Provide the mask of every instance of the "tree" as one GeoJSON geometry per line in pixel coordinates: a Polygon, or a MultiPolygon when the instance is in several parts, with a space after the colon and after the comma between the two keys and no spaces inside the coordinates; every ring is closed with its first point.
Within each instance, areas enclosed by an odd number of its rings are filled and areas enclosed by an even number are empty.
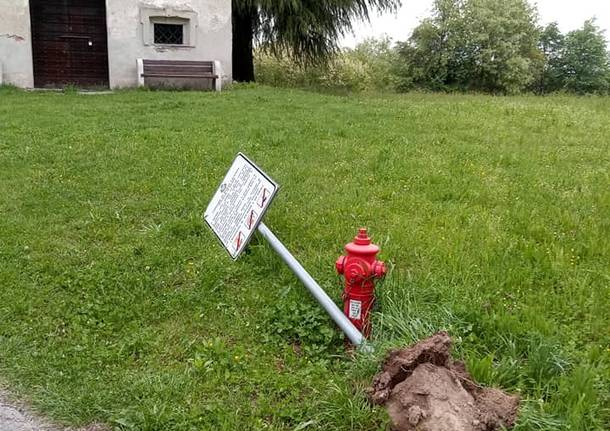
{"type": "Polygon", "coordinates": [[[465,5],[464,15],[465,47],[464,75],[468,77],[467,87],[493,92],[516,93],[526,88],[535,79],[535,66],[540,57],[537,47],[538,36],[536,23],[537,15],[535,9],[525,0],[468,0],[465,5]]]}
{"type": "Polygon", "coordinates": [[[543,57],[543,62],[540,74],[540,78],[536,90],[541,93],[549,92],[558,90],[562,88],[563,84],[562,56],[564,47],[564,37],[558,27],[558,23],[554,22],[549,24],[540,31],[539,41],[538,46],[543,57]]]}
{"type": "Polygon", "coordinates": [[[342,55],[347,59],[365,65],[374,79],[374,88],[378,90],[393,90],[396,85],[396,78],[393,72],[394,66],[396,62],[396,52],[393,46],[392,39],[386,35],[379,38],[369,38],[360,43],[353,49],[346,49],[342,55]]]}
{"type": "Polygon", "coordinates": [[[538,35],[535,10],[524,0],[436,0],[432,17],[424,20],[414,31],[408,42],[399,45],[399,53],[403,63],[403,82],[434,89],[443,88],[455,88],[511,93],[519,92],[534,80],[537,62],[542,61],[537,47],[538,35]]]}
{"type": "Polygon", "coordinates": [[[610,73],[609,60],[606,41],[602,31],[596,26],[594,20],[589,20],[584,23],[583,28],[568,33],[565,38],[561,60],[561,66],[565,89],[579,93],[607,93],[610,87],[609,77],[610,73]]]}
{"type": "Polygon", "coordinates": [[[288,54],[300,62],[308,64],[322,62],[338,51],[337,39],[352,29],[352,24],[355,19],[368,20],[371,11],[395,11],[400,4],[400,0],[232,0],[233,44],[233,78],[238,81],[254,81],[253,46],[255,42],[261,49],[276,55],[288,54]]]}
{"type": "Polygon", "coordinates": [[[462,42],[463,33],[460,28],[463,22],[462,14],[463,2],[454,0],[435,0],[433,6],[433,12],[432,16],[423,20],[416,28],[407,42],[399,43],[397,47],[398,55],[400,60],[397,65],[397,74],[403,78],[399,84],[399,89],[406,90],[413,86],[426,88],[434,90],[445,89],[456,83],[456,74],[460,57],[458,50],[462,42]]]}

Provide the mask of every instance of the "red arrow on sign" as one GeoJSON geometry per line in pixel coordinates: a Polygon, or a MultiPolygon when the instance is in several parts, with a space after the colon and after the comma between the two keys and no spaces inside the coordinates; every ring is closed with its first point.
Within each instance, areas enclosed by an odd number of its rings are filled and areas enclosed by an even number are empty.
{"type": "Polygon", "coordinates": [[[261,199],[260,203],[258,205],[262,208],[264,207],[265,203],[268,199],[269,195],[269,191],[265,188],[263,188],[262,192],[261,199]]]}
{"type": "Polygon", "coordinates": [[[253,226],[257,216],[257,213],[253,210],[252,209],[248,217],[247,222],[246,224],[248,229],[251,230],[253,226]]]}
{"type": "Polygon", "coordinates": [[[242,232],[240,231],[236,237],[235,240],[235,248],[237,252],[239,250],[244,238],[244,236],[242,232]]]}

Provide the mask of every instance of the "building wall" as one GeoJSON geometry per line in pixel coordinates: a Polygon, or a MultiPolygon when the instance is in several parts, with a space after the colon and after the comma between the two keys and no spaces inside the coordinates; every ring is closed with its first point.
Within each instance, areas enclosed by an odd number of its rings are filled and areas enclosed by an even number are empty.
{"type": "Polygon", "coordinates": [[[135,86],[137,82],[136,58],[153,59],[188,60],[220,60],[222,67],[223,80],[230,81],[232,67],[231,62],[232,38],[231,15],[231,0],[149,0],[143,2],[120,0],[107,0],[107,14],[110,86],[114,88],[135,86]],[[164,47],[146,44],[147,38],[146,31],[148,27],[146,21],[151,11],[158,11],[153,13],[171,18],[176,15],[193,17],[191,23],[193,33],[193,47],[164,47]]]}
{"type": "MultiPolygon", "coordinates": [[[[134,0],[106,0],[108,36],[109,75],[111,88],[131,87],[137,85],[137,58],[181,60],[220,60],[222,67],[223,81],[230,81],[232,68],[231,59],[232,39],[231,16],[231,0],[148,0],[141,2],[134,0]],[[149,41],[145,32],[147,19],[150,14],[171,18],[176,15],[189,17],[192,33],[192,46],[156,46],[149,41]]],[[[33,87],[33,73],[29,5],[29,0],[0,0],[0,64],[3,82],[23,87],[33,87]]]]}
{"type": "Polygon", "coordinates": [[[33,73],[31,40],[29,6],[29,0],[0,0],[0,82],[11,84],[21,87],[33,87],[33,73]]]}

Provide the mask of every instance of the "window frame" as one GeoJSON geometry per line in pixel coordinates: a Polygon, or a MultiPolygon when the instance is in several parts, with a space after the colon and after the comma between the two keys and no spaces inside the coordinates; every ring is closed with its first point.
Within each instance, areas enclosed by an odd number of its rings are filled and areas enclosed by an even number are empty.
{"type": "Polygon", "coordinates": [[[153,44],[160,46],[185,46],[185,23],[173,22],[160,22],[155,19],[152,23],[153,35],[153,44]],[[157,26],[172,26],[179,27],[181,31],[181,37],[182,43],[166,43],[157,41],[157,26]]]}
{"type": "Polygon", "coordinates": [[[186,10],[177,10],[170,8],[162,8],[140,7],[140,18],[142,29],[142,35],[144,46],[153,46],[161,48],[172,48],[176,49],[185,48],[194,48],[196,44],[197,15],[194,11],[186,10]],[[165,44],[155,43],[154,32],[154,24],[163,24],[182,25],[183,29],[183,44],[165,44]]]}

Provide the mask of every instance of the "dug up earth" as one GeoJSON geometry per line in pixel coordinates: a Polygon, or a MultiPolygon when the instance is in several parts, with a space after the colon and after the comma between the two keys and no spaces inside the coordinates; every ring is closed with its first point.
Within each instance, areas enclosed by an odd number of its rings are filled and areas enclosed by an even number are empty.
{"type": "Polygon", "coordinates": [[[392,421],[392,429],[396,431],[489,431],[512,427],[517,419],[520,400],[518,396],[508,394],[496,388],[485,388],[477,384],[468,373],[463,363],[451,359],[452,340],[446,332],[440,332],[408,348],[391,351],[385,361],[382,370],[375,376],[369,392],[370,399],[373,403],[385,406],[392,421]]]}

